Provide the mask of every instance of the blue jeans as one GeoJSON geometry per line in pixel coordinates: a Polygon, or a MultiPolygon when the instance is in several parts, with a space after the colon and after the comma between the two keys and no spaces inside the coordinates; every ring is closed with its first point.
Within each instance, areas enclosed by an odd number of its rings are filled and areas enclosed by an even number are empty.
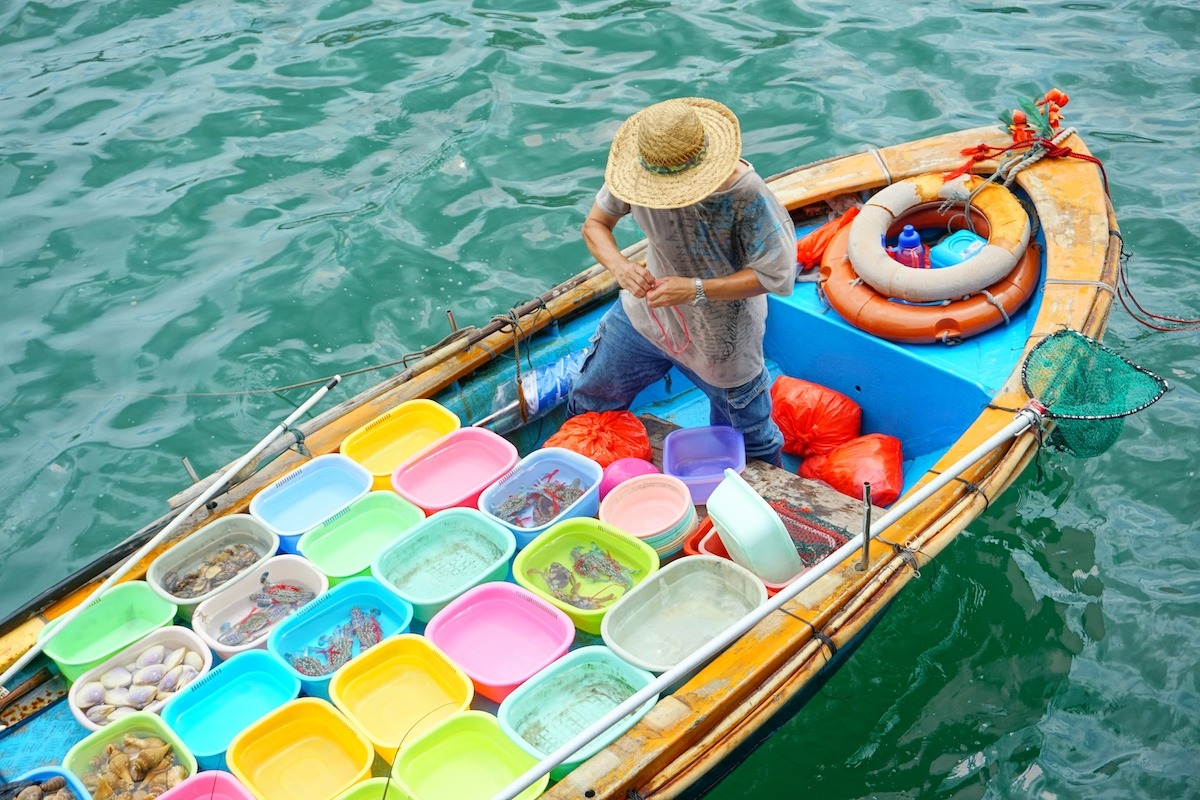
{"type": "Polygon", "coordinates": [[[710,424],[731,426],[743,434],[747,458],[760,458],[777,466],[781,466],[782,433],[771,418],[770,377],[765,367],[756,378],[740,386],[728,389],[715,387],[703,381],[690,370],[677,363],[641,335],[632,325],[618,300],[603,317],[592,340],[592,347],[580,374],[573,383],[567,406],[568,415],[574,415],[590,411],[623,410],[628,408],[638,393],[667,374],[672,367],[677,367],[710,400],[710,424]]]}

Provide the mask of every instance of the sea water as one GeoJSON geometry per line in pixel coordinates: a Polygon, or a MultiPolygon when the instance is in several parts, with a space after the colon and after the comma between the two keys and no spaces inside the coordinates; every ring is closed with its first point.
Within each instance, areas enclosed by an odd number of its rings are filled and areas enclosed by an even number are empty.
{"type": "MultiPolygon", "coordinates": [[[[9,2],[0,7],[0,499],[0,608],[15,609],[164,513],[166,499],[189,485],[184,456],[204,475],[240,457],[316,387],[274,390],[339,373],[347,377],[318,413],[400,368],[387,365],[451,332],[449,323],[481,325],[592,263],[578,232],[602,179],[610,139],[624,118],[652,101],[694,93],[726,102],[740,119],[744,155],[760,173],[966,127],[999,125],[996,116],[1056,85],[1072,96],[1063,113],[1104,163],[1136,298],[1151,312],[1200,318],[1200,294],[1191,291],[1200,244],[1195,56],[1200,50],[1200,7],[1186,2],[920,3],[898,17],[895,2],[756,3],[472,2],[282,4],[271,0],[90,3],[9,2]]],[[[1169,378],[1174,388],[1158,405],[1130,419],[1111,451],[1088,461],[1045,453],[899,596],[865,644],[807,706],[709,795],[715,800],[784,796],[940,798],[1200,797],[1200,593],[1194,421],[1200,417],[1200,355],[1195,334],[1165,334],[1138,324],[1115,299],[1104,343],[1169,378]]],[[[628,220],[616,228],[622,247],[640,236],[628,220]]],[[[799,343],[824,359],[828,342],[799,343]]]]}

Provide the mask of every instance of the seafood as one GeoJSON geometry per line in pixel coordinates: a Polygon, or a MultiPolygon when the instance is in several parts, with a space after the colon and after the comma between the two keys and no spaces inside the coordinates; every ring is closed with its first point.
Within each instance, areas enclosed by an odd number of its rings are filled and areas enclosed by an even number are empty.
{"type": "Polygon", "coordinates": [[[575,572],[585,578],[594,582],[612,581],[619,584],[627,591],[633,587],[633,576],[639,574],[641,570],[633,569],[619,562],[607,551],[602,549],[593,541],[586,551],[582,546],[574,546],[571,551],[572,567],[575,572]]]}
{"type": "Polygon", "coordinates": [[[26,780],[9,783],[0,782],[0,800],[77,800],[77,796],[67,787],[66,779],[61,776],[54,776],[43,781],[31,780],[26,780]]]}
{"type": "Polygon", "coordinates": [[[260,578],[263,589],[250,595],[250,599],[261,605],[282,604],[300,606],[315,598],[315,593],[299,585],[283,583],[268,583],[268,572],[263,572],[260,578]]]}
{"type": "MultiPolygon", "coordinates": [[[[89,768],[83,776],[83,783],[95,800],[119,800],[123,798],[136,798],[149,800],[158,796],[187,777],[187,768],[177,763],[172,746],[157,737],[140,738],[126,734],[119,742],[111,742],[89,762],[89,768]]],[[[47,800],[55,796],[48,795],[47,800]]]]}
{"type": "Polygon", "coordinates": [[[527,575],[541,577],[551,595],[559,600],[582,610],[597,610],[616,599],[616,594],[612,593],[601,596],[601,592],[611,587],[611,584],[604,586],[593,595],[582,595],[579,590],[579,583],[574,573],[560,562],[552,562],[545,571],[534,568],[526,570],[527,575]]]}
{"type": "Polygon", "coordinates": [[[350,625],[344,625],[337,628],[331,636],[321,636],[318,641],[318,645],[325,648],[317,650],[325,655],[328,663],[328,672],[332,672],[344,665],[353,655],[354,634],[350,625]]]}
{"type": "Polygon", "coordinates": [[[204,658],[199,651],[183,646],[171,649],[158,643],[136,651],[128,650],[120,660],[127,662],[109,668],[96,679],[80,684],[72,695],[74,705],[92,723],[103,726],[132,712],[148,708],[151,704],[168,699],[198,676],[204,667],[204,658]]]}
{"type": "Polygon", "coordinates": [[[304,653],[298,655],[291,653],[285,654],[285,659],[299,672],[303,675],[310,677],[320,677],[329,673],[328,666],[312,655],[307,647],[304,653]]]}
{"type": "Polygon", "coordinates": [[[379,609],[371,609],[369,617],[358,607],[352,607],[350,614],[350,623],[361,650],[368,649],[382,640],[382,631],[377,616],[381,613],[379,609]]]}
{"type": "Polygon", "coordinates": [[[209,552],[194,566],[185,571],[177,570],[166,574],[162,580],[163,588],[170,594],[182,599],[191,599],[208,593],[227,582],[255,564],[263,554],[246,544],[238,543],[209,552]]]}
{"type": "Polygon", "coordinates": [[[496,516],[514,525],[525,528],[539,527],[548,523],[584,494],[581,478],[575,478],[569,485],[556,477],[559,470],[555,469],[536,480],[528,489],[519,491],[511,495],[499,504],[494,512],[496,516]]]}

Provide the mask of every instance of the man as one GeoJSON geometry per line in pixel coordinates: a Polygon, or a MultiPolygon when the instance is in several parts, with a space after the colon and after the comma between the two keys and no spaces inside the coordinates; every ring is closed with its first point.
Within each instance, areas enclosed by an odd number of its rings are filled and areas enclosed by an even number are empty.
{"type": "Polygon", "coordinates": [[[590,253],[615,276],[621,288],[619,299],[600,322],[591,352],[573,386],[568,405],[570,414],[627,408],[638,393],[676,366],[710,399],[710,424],[732,426],[744,434],[747,455],[780,465],[783,437],[770,415],[769,375],[764,364],[762,345],[767,309],[766,292],[789,296],[795,282],[795,232],[789,215],[742,155],[738,118],[725,105],[704,98],[682,98],[651,105],[626,120],[613,139],[603,185],[581,230],[590,253]],[[613,234],[614,226],[630,213],[646,235],[648,246],[645,267],[622,256],[613,234]]]}

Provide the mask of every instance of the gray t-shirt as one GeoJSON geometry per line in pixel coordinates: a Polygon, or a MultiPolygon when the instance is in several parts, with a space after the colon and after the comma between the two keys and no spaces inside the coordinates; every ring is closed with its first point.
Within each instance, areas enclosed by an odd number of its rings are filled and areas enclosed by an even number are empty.
{"type": "MultiPolygon", "coordinates": [[[[663,210],[632,206],[613,196],[606,185],[597,193],[596,204],[607,214],[618,217],[631,213],[648,240],[647,267],[655,277],[679,276],[703,279],[725,277],[746,268],[752,269],[767,292],[784,296],[792,294],[796,273],[796,244],[794,227],[788,213],[751,166],[727,191],[715,193],[691,207],[663,210]]],[[[730,389],[748,382],[760,373],[764,364],[762,345],[767,311],[766,295],[735,301],[710,301],[702,305],[651,309],[647,302],[623,290],[619,293],[625,310],[635,328],[651,342],[713,386],[730,389]]]]}

